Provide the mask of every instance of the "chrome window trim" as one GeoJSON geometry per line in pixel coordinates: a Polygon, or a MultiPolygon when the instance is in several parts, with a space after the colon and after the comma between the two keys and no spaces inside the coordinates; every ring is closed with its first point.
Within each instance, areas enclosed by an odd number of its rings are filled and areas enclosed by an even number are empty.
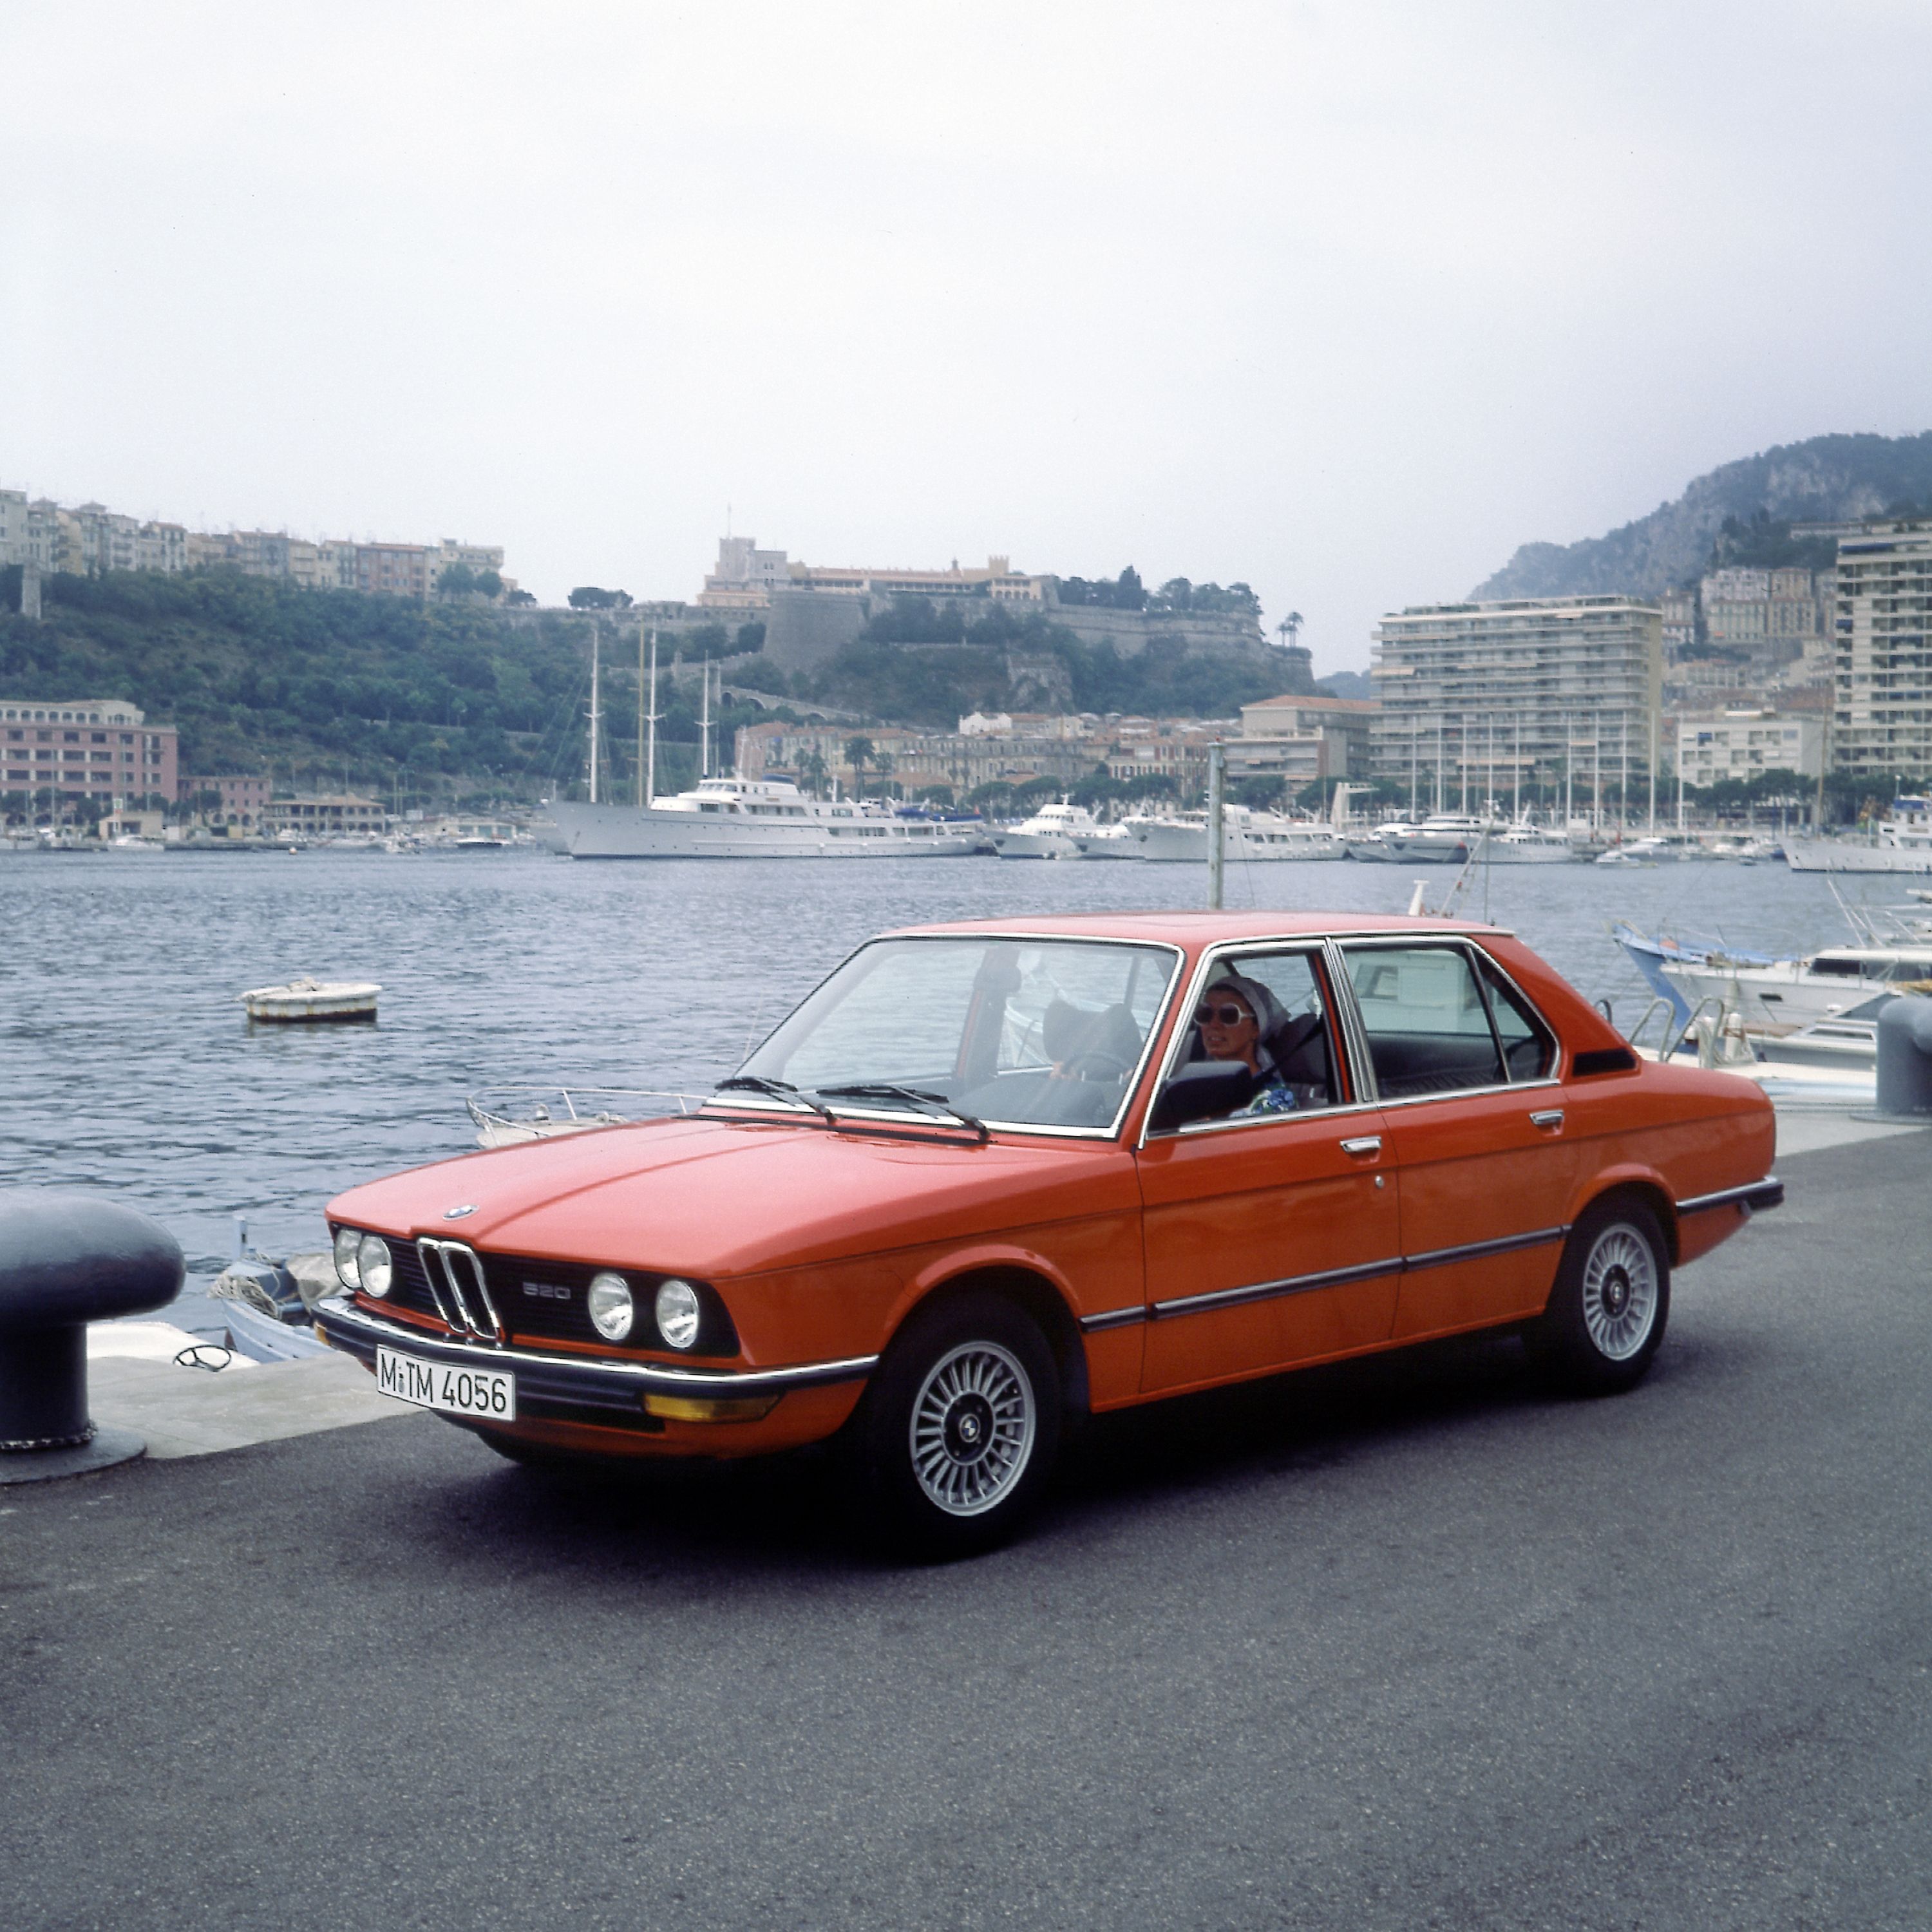
{"type": "Polygon", "coordinates": [[[1346,1048],[1349,1057],[1352,1087],[1366,1103],[1381,1106],[1381,1094],[1368,1038],[1340,938],[1331,935],[1323,941],[1331,986],[1336,987],[1346,1048]]]}
{"type": "MultiPolygon", "coordinates": [[[[1458,1088],[1421,1095],[1378,1098],[1377,1105],[1386,1110],[1504,1093],[1526,1093],[1563,1084],[1560,1073],[1552,1072],[1534,1080],[1519,1082],[1508,1079],[1507,1056],[1502,1054],[1492,1016],[1490,1019],[1491,1039],[1497,1046],[1506,1078],[1502,1083],[1458,1088]]],[[[1464,934],[1370,935],[1359,940],[1352,936],[1340,937],[1331,942],[1340,954],[1348,948],[1360,945],[1372,947],[1448,946],[1482,951],[1472,937],[1464,934]]],[[[1558,1042],[1557,1065],[1563,1065],[1565,1053],[1562,1036],[1533,1001],[1530,1001],[1499,965],[1496,970],[1526,1000],[1558,1042]]],[[[1345,973],[1341,976],[1347,987],[1348,1005],[1360,1024],[1352,980],[1345,973]]],[[[1370,1053],[1366,1027],[1360,1028],[1364,1054],[1370,1053]]],[[[1372,1080],[1372,1064],[1369,1070],[1372,1080]]]]}
{"type": "MultiPolygon", "coordinates": [[[[886,943],[958,943],[963,940],[1116,946],[1168,953],[1171,957],[1166,987],[1148,1027],[1140,1055],[1123,1088],[1123,1100],[1108,1125],[1090,1127],[1060,1126],[984,1119],[988,1131],[1036,1138],[1118,1141],[1144,1075],[1154,1047],[1172,1009],[1186,949],[1176,941],[1108,935],[1042,932],[1003,928],[964,932],[890,932],[873,935],[855,949],[799,999],[739,1064],[745,1065],[798,1008],[869,946],[886,943]]],[[[772,1096],[756,1100],[734,1095],[707,1098],[703,1106],[725,1112],[762,1114],[778,1112],[808,1120],[821,1119],[812,1109],[772,1096]]],[[[838,1107],[838,1118],[900,1126],[922,1124],[945,1127],[944,1118],[904,1109],[890,1112],[838,1107]]]]}
{"type": "MultiPolygon", "coordinates": [[[[1333,1106],[1296,1111],[1294,1114],[1263,1114],[1190,1123],[1157,1136],[1150,1136],[1148,1124],[1155,1096],[1180,1063],[1186,1042],[1186,1024],[1175,1028],[1144,1108],[1136,1150],[1145,1148],[1151,1137],[1166,1141],[1207,1132],[1288,1124],[1298,1120],[1324,1119],[1359,1111],[1374,1103],[1358,1099],[1333,1106]]],[[[1190,1010],[1204,989],[1209,974],[1229,955],[1300,953],[1322,955],[1326,965],[1327,937],[1302,934],[1222,941],[1213,944],[1203,952],[1189,981],[1182,1011],[1190,1010]]],[[[1329,973],[1330,1006],[1337,1004],[1332,972],[1329,973]]],[[[1340,1044],[1345,1056],[1349,1048],[1345,1027],[1340,1044]]]]}
{"type": "MultiPolygon", "coordinates": [[[[662,1392],[741,1393],[786,1389],[857,1378],[869,1373],[880,1360],[877,1354],[765,1370],[700,1370],[592,1357],[551,1354],[525,1348],[493,1349],[487,1358],[492,1365],[514,1370],[519,1364],[553,1369],[579,1370],[662,1392]]],[[[473,1342],[432,1336],[355,1306],[346,1294],[323,1298],[316,1306],[331,1319],[387,1346],[434,1354],[439,1351],[471,1362],[477,1359],[473,1342]]]]}
{"type": "MultiPolygon", "coordinates": [[[[1528,1087],[1548,1082],[1559,1082],[1568,1057],[1562,1034],[1510,973],[1480,941],[1472,938],[1470,945],[1535,1018],[1555,1046],[1552,1073],[1534,1081],[1516,1082],[1512,1078],[1510,1084],[1528,1087]]],[[[1509,1072],[1507,1052],[1503,1057],[1505,1073],[1509,1072]]]]}

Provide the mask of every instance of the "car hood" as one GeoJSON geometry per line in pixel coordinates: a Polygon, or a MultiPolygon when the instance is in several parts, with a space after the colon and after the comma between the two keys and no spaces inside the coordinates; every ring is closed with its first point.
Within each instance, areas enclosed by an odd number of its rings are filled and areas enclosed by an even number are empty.
{"type": "Polygon", "coordinates": [[[1138,1205],[1132,1157],[1117,1143],[992,1141],[979,1145],[961,1136],[884,1134],[782,1123],[692,1118],[610,1127],[464,1156],[355,1187],[329,1204],[330,1220],[404,1237],[440,1235],[500,1252],[718,1278],[945,1240],[954,1240],[1138,1205]]]}

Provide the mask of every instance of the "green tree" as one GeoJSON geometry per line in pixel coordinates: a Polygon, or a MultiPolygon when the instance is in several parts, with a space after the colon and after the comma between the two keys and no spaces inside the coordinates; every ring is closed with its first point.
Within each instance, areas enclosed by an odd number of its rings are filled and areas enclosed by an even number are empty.
{"type": "Polygon", "coordinates": [[[856,735],[846,740],[844,749],[848,762],[854,771],[855,793],[862,790],[863,773],[873,757],[874,748],[874,742],[868,736],[856,735]]]}
{"type": "Polygon", "coordinates": [[[569,591],[567,601],[572,608],[582,610],[597,610],[628,608],[633,601],[628,593],[621,590],[608,590],[594,586],[579,586],[569,591]]]}
{"type": "Polygon", "coordinates": [[[439,595],[446,598],[456,598],[469,596],[478,588],[478,578],[469,566],[460,561],[445,568],[438,576],[436,588],[439,595]]]}

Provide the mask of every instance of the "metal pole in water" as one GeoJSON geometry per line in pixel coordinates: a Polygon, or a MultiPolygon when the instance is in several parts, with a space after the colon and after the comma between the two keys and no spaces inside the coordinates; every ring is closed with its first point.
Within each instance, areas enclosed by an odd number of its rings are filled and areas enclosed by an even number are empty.
{"type": "Polygon", "coordinates": [[[597,620],[592,619],[592,656],[590,711],[589,802],[594,804],[598,802],[598,737],[599,720],[599,654],[600,630],[597,620]]]}
{"type": "Polygon", "coordinates": [[[657,636],[654,628],[650,633],[650,666],[649,670],[650,709],[647,718],[648,729],[646,760],[646,807],[655,804],[655,762],[656,732],[659,715],[656,712],[657,666],[657,636]]]}
{"type": "Polygon", "coordinates": [[[1218,740],[1209,747],[1208,767],[1208,830],[1209,879],[1208,905],[1211,910],[1222,910],[1223,902],[1223,828],[1225,813],[1225,747],[1218,740]]]}

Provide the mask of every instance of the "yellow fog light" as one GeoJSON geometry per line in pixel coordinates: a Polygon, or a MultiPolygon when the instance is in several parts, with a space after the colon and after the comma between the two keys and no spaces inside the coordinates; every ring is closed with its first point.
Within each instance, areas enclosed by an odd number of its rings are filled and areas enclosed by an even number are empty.
{"type": "Polygon", "coordinates": [[[748,1422],[761,1419],[775,1408],[780,1397],[776,1394],[750,1396],[704,1397],[646,1393],[643,1398],[645,1412],[659,1419],[693,1422],[748,1422]]]}

